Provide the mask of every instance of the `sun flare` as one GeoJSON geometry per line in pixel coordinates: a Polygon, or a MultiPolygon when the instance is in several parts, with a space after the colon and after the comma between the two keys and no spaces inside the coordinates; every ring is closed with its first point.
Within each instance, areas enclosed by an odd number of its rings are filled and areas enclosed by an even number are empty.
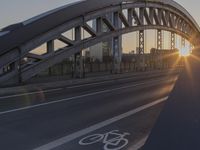
{"type": "Polygon", "coordinates": [[[190,50],[186,48],[182,48],[182,50],[181,48],[179,52],[180,56],[188,57],[186,56],[189,56],[191,54],[190,50]]]}

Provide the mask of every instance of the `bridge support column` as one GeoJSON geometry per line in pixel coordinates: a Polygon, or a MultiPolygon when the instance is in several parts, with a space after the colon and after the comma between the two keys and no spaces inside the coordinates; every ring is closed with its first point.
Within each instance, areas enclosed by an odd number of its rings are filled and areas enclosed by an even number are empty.
{"type": "Polygon", "coordinates": [[[144,40],[145,36],[144,38],[145,34],[144,36],[144,30],[140,30],[139,33],[139,54],[144,54],[144,42],[145,42],[144,40]]]}
{"type": "Polygon", "coordinates": [[[144,48],[145,40],[144,41],[145,37],[144,30],[140,30],[139,33],[139,50],[138,54],[139,52],[138,62],[137,60],[137,65],[139,70],[144,70],[145,64],[144,52],[144,48]]]}
{"type": "Polygon", "coordinates": [[[184,48],[186,43],[185,42],[185,38],[181,37],[181,48],[184,48]]]}
{"type": "Polygon", "coordinates": [[[50,40],[52,41],[48,41],[47,44],[47,53],[49,54],[50,53],[54,53],[54,48],[55,48],[54,44],[54,40],[50,40]]]}
{"type": "Polygon", "coordinates": [[[74,73],[73,71],[73,77],[76,78],[83,78],[84,77],[83,70],[83,61],[82,52],[78,52],[80,53],[76,53],[74,56],[74,71],[73,69],[74,73]]]}
{"type": "Polygon", "coordinates": [[[122,54],[122,50],[120,42],[121,39],[118,35],[118,37],[114,37],[113,40],[113,68],[112,73],[120,73],[121,66],[122,54]]]}
{"type": "Polygon", "coordinates": [[[19,47],[18,51],[19,55],[19,60],[9,65],[9,69],[13,70],[13,69],[17,71],[18,73],[18,82],[19,84],[22,83],[22,68],[21,63],[22,65],[21,58],[21,50],[19,47]]]}
{"type": "MultiPolygon", "coordinates": [[[[47,53],[49,54],[54,53],[55,45],[54,44],[54,40],[50,40],[52,41],[48,41],[47,44],[47,53]]],[[[51,77],[52,73],[52,69],[51,66],[48,70],[48,73],[51,77]]]]}
{"type": "Polygon", "coordinates": [[[171,50],[174,50],[175,48],[175,33],[173,32],[171,32],[171,50]]]}
{"type": "Polygon", "coordinates": [[[162,35],[162,30],[157,30],[157,49],[160,50],[164,47],[162,47],[163,42],[162,35]]]}
{"type": "MultiPolygon", "coordinates": [[[[118,37],[113,37],[112,41],[113,45],[112,44],[113,52],[113,66],[112,73],[119,73],[121,72],[121,68],[122,52],[122,40],[121,36],[116,36],[118,37]]],[[[120,13],[117,12],[113,13],[113,21],[114,25],[116,28],[117,29],[121,27],[122,25],[122,24],[119,18],[119,14],[120,13]]]]}
{"type": "Polygon", "coordinates": [[[102,30],[102,17],[101,19],[100,17],[96,19],[96,28],[97,34],[101,34],[102,30]]]}
{"type": "MultiPolygon", "coordinates": [[[[83,78],[84,75],[83,70],[83,63],[82,50],[79,51],[81,52],[76,53],[74,56],[73,71],[72,69],[73,73],[73,77],[76,78],[83,78]]],[[[75,41],[77,42],[81,40],[81,27],[79,26],[75,28],[75,41]]]]}

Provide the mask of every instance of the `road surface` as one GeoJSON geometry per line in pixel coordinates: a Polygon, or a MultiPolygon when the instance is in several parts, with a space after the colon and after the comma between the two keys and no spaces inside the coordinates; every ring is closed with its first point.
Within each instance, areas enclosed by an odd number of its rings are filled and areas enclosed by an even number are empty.
{"type": "Polygon", "coordinates": [[[200,91],[199,93],[200,85],[200,57],[200,53],[199,49],[195,49],[197,50],[193,50],[192,54],[184,59],[185,67],[180,75],[175,87],[168,100],[150,136],[147,142],[144,147],[144,150],[200,150],[200,141],[199,143],[200,135],[200,91]]]}
{"type": "Polygon", "coordinates": [[[75,85],[44,91],[28,92],[24,89],[24,93],[0,96],[0,149],[7,150],[44,150],[48,149],[61,150],[107,150],[136,149],[142,146],[157,118],[165,102],[177,79],[178,75],[172,75],[168,76],[156,76],[148,77],[142,76],[135,78],[126,78],[79,85],[75,85]]]}

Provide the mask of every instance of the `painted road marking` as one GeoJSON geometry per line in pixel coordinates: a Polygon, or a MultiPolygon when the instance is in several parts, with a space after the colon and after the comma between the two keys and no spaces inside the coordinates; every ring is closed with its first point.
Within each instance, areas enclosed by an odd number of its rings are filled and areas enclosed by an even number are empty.
{"type": "Polygon", "coordinates": [[[112,118],[99,123],[84,129],[78,131],[69,135],[65,136],[61,138],[46,144],[34,149],[35,150],[50,150],[58,147],[64,144],[74,140],[80,137],[90,133],[97,130],[114,123],[128,117],[140,112],[151,107],[161,103],[167,100],[168,98],[169,97],[164,97],[148,104],[144,105],[132,110],[120,115],[116,116],[112,118]]]}
{"type": "MultiPolygon", "coordinates": [[[[112,81],[109,80],[95,83],[89,83],[81,85],[75,85],[70,87],[66,87],[70,89],[77,88],[87,86],[95,85],[99,85],[105,83],[111,83],[117,81],[121,81],[129,79],[135,79],[140,75],[134,75],[130,77],[129,77],[114,79],[110,80],[112,81]]],[[[151,76],[154,77],[158,75],[153,75],[155,76],[151,76]]]]}
{"type": "MultiPolygon", "coordinates": [[[[111,83],[117,81],[121,81],[129,79],[137,79],[135,78],[139,75],[134,75],[134,76],[121,79],[120,78],[118,79],[113,79],[110,81],[111,80],[105,81],[94,83],[89,83],[80,85],[76,85],[68,87],[66,88],[71,89],[87,86],[96,85],[100,85],[106,83],[111,83]]],[[[19,94],[15,94],[6,96],[2,96],[1,95],[0,100],[3,99],[11,98],[16,97],[25,96],[29,95],[38,94],[42,92],[45,93],[49,93],[51,92],[63,90],[65,88],[58,88],[54,89],[40,91],[30,92],[19,94]]],[[[157,75],[157,74],[150,77],[154,78],[152,77],[156,77],[159,75],[157,75]]]]}
{"type": "Polygon", "coordinates": [[[70,89],[82,87],[87,86],[96,85],[100,85],[106,83],[111,83],[115,81],[115,80],[119,80],[120,79],[117,79],[109,81],[105,81],[94,83],[89,83],[80,85],[76,85],[68,87],[66,88],[70,89]]]}
{"type": "MultiPolygon", "coordinates": [[[[56,88],[58,89],[53,89],[41,91],[30,92],[19,94],[10,95],[6,96],[1,96],[0,99],[4,99],[16,97],[25,96],[29,95],[38,94],[42,92],[44,93],[48,93],[50,92],[63,90],[63,88],[56,88]]],[[[67,87],[69,89],[77,88],[87,86],[95,85],[99,85],[105,83],[111,83],[116,81],[116,80],[120,81],[119,80],[121,81],[129,79],[134,79],[135,76],[139,76],[138,75],[134,75],[134,76],[126,78],[120,79],[121,78],[117,79],[113,79],[110,81],[111,80],[105,81],[94,83],[89,83],[80,85],[76,85],[67,87]]]]}
{"type": "Polygon", "coordinates": [[[85,146],[88,145],[94,144],[100,142],[102,142],[104,144],[103,149],[106,150],[119,150],[125,147],[128,144],[129,140],[124,137],[131,134],[129,133],[120,133],[119,130],[114,130],[109,132],[108,132],[104,134],[96,134],[90,135],[86,137],[85,137],[79,141],[79,145],[85,146]]]}
{"type": "Polygon", "coordinates": [[[19,94],[10,95],[8,96],[4,96],[0,97],[0,99],[4,99],[16,97],[25,96],[30,95],[43,93],[47,93],[51,92],[58,91],[62,90],[64,88],[59,88],[55,89],[45,90],[39,91],[31,92],[19,94]]]}
{"type": "MultiPolygon", "coordinates": [[[[139,75],[133,75],[135,76],[123,78],[113,79],[110,81],[111,80],[105,81],[94,83],[89,83],[80,85],[76,85],[68,87],[66,88],[71,89],[78,88],[86,86],[96,85],[100,85],[106,83],[111,83],[117,81],[122,81],[130,79],[137,79],[139,75]]],[[[153,78],[158,76],[160,74],[156,75],[158,74],[151,76],[149,76],[153,78]]]]}
{"type": "Polygon", "coordinates": [[[86,94],[81,95],[68,98],[57,100],[49,102],[38,104],[30,106],[22,107],[23,108],[14,109],[6,111],[0,112],[0,115],[4,115],[6,114],[15,112],[25,110],[31,109],[44,106],[54,104],[63,102],[72,100],[86,97],[91,96],[93,96],[99,94],[107,93],[123,89],[132,88],[130,87],[135,87],[143,85],[152,83],[155,84],[154,82],[157,81],[159,84],[162,81],[167,81],[165,80],[153,80],[150,82],[145,82],[138,84],[130,85],[117,88],[116,88],[105,90],[100,91],[86,94]]]}

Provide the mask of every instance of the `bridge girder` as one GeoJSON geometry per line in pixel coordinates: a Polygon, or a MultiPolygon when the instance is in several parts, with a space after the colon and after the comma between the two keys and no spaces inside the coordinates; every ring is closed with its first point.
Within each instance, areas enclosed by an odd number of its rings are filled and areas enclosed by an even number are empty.
{"type": "Polygon", "coordinates": [[[170,45],[171,43],[171,48],[172,50],[175,49],[176,41],[175,33],[173,32],[171,32],[171,36],[170,40],[171,38],[171,42],[170,45]]]}
{"type": "Polygon", "coordinates": [[[175,9],[174,6],[166,5],[158,2],[144,1],[139,1],[135,2],[131,2],[121,3],[118,5],[108,6],[88,13],[81,16],[76,17],[52,29],[47,32],[43,33],[24,43],[0,55],[0,68],[8,67],[13,68],[6,72],[3,72],[0,76],[0,83],[7,81],[12,78],[16,82],[21,81],[23,82],[36,75],[42,71],[52,66],[77,53],[86,48],[111,38],[117,37],[123,34],[136,31],[143,31],[147,29],[154,29],[170,31],[170,32],[178,34],[189,41],[195,45],[199,42],[200,38],[199,32],[197,28],[191,20],[182,12],[175,9]],[[35,55],[35,61],[31,64],[21,66],[21,59],[32,56],[30,57],[34,59],[30,52],[30,51],[47,42],[47,53],[39,57],[35,55]],[[79,34],[79,38],[74,40],[74,41],[64,36],[63,33],[75,27],[75,35],[79,34]],[[59,40],[67,44],[67,46],[63,47],[56,51],[53,43],[55,40],[59,40]],[[91,36],[89,38],[81,39],[81,35],[80,28],[82,28],[88,32],[91,36]],[[106,15],[111,13],[112,14],[116,14],[118,22],[112,22],[106,15]],[[96,20],[95,23],[96,29],[94,29],[87,23],[92,20],[96,20]],[[102,28],[102,24],[105,24],[109,30],[105,32],[102,28]],[[124,10],[127,10],[127,14],[124,13],[124,10]],[[118,24],[120,23],[124,25],[124,26],[118,24]],[[76,28],[79,27],[79,30],[76,28]]]}

